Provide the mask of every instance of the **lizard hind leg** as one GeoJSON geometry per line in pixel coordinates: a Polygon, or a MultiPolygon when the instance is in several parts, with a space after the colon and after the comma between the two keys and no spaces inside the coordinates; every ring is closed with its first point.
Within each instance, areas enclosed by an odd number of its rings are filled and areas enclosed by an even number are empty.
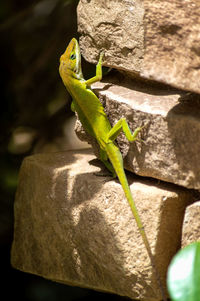
{"type": "Polygon", "coordinates": [[[132,142],[136,140],[139,140],[137,136],[143,127],[140,127],[136,128],[134,132],[132,133],[125,118],[121,118],[113,127],[108,134],[107,139],[107,141],[112,140],[110,141],[114,141],[120,133],[122,131],[123,131],[128,141],[132,142]]]}
{"type": "Polygon", "coordinates": [[[112,165],[109,161],[108,158],[106,151],[105,151],[100,148],[100,158],[101,160],[109,171],[111,172],[113,178],[116,178],[116,173],[112,165]]]}

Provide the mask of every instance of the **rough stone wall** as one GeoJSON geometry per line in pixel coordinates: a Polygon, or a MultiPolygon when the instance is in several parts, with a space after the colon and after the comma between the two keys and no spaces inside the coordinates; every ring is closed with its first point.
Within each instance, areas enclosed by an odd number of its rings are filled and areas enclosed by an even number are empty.
{"type": "MultiPolygon", "coordinates": [[[[124,0],[100,1],[92,0],[88,2],[83,0],[79,4],[78,8],[79,30],[81,34],[80,43],[83,54],[87,60],[94,63],[98,58],[98,50],[105,49],[105,55],[104,64],[119,71],[123,76],[115,74],[107,77],[103,84],[96,83],[93,87],[104,105],[112,125],[122,117],[126,118],[132,130],[141,125],[147,124],[142,136],[145,143],[130,145],[122,134],[117,141],[124,156],[125,168],[139,175],[150,177],[180,185],[191,189],[196,189],[196,200],[199,200],[200,182],[200,144],[200,94],[200,46],[200,2],[192,0],[158,0],[152,1],[148,0],[128,1],[124,0]],[[94,21],[91,16],[100,11],[94,21]]],[[[200,239],[199,201],[186,208],[183,225],[182,246],[200,239]]],[[[89,140],[98,156],[97,145],[89,140]]],[[[78,127],[77,134],[87,140],[78,127]]]]}
{"type": "MultiPolygon", "coordinates": [[[[89,1],[80,0],[78,8],[78,29],[81,34],[80,43],[83,54],[88,61],[93,62],[97,60],[99,52],[104,49],[105,53],[104,64],[123,73],[123,76],[111,75],[104,79],[104,85],[97,84],[93,86],[104,105],[112,125],[123,116],[127,119],[132,130],[137,127],[147,123],[144,134],[145,144],[138,146],[130,145],[123,136],[119,136],[118,143],[125,158],[125,164],[126,168],[140,175],[152,177],[194,189],[200,189],[199,143],[200,139],[200,88],[199,80],[200,70],[200,53],[199,49],[200,33],[200,3],[190,0],[186,1],[178,0],[166,1],[158,0],[154,1],[144,0],[131,1],[123,0],[100,1],[94,0],[89,1]],[[132,76],[132,81],[128,78],[132,76]]],[[[81,138],[80,131],[76,130],[81,138]]]]}
{"type": "MultiPolygon", "coordinates": [[[[164,287],[168,263],[179,248],[200,239],[199,197],[200,183],[200,95],[199,77],[200,73],[200,50],[199,46],[200,34],[200,2],[189,0],[143,0],[80,0],[78,8],[78,29],[81,35],[80,44],[83,56],[91,63],[96,63],[101,50],[105,51],[104,65],[117,69],[101,82],[93,86],[104,106],[111,124],[115,124],[122,116],[126,118],[132,131],[140,125],[146,125],[141,134],[142,141],[130,145],[122,133],[117,141],[123,155],[126,169],[132,172],[127,175],[132,192],[144,224],[164,287]],[[148,178],[136,177],[134,173],[148,178]]],[[[160,300],[161,296],[145,249],[120,185],[117,181],[95,175],[102,167],[90,152],[84,151],[72,152],[47,155],[37,155],[27,158],[22,165],[18,190],[15,205],[15,231],[12,252],[12,265],[18,269],[71,285],[76,285],[119,294],[140,300],[160,300]]],[[[98,148],[77,122],[76,131],[79,137],[91,143],[95,153],[98,157],[98,148]]]]}

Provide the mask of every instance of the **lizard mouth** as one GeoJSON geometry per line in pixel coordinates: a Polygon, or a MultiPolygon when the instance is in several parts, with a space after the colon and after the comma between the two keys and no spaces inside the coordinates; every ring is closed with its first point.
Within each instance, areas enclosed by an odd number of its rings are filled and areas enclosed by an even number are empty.
{"type": "Polygon", "coordinates": [[[80,78],[82,77],[81,62],[81,57],[80,50],[78,42],[75,38],[72,38],[65,51],[61,56],[60,59],[60,70],[67,68],[68,70],[72,70],[76,76],[76,77],[80,78]],[[74,62],[73,64],[71,59],[70,59],[73,54],[74,58],[74,62]]]}
{"type": "Polygon", "coordinates": [[[73,47],[74,51],[76,54],[76,66],[74,72],[77,74],[79,74],[81,69],[81,58],[79,45],[76,39],[74,37],[71,42],[73,42],[74,46],[73,47]]]}

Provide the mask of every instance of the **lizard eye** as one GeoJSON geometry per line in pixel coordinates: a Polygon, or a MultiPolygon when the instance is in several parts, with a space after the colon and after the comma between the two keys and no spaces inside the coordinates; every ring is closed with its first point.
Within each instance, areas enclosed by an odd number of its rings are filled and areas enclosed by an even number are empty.
{"type": "Polygon", "coordinates": [[[71,60],[74,60],[76,57],[75,53],[74,55],[73,53],[70,57],[71,60]]]}

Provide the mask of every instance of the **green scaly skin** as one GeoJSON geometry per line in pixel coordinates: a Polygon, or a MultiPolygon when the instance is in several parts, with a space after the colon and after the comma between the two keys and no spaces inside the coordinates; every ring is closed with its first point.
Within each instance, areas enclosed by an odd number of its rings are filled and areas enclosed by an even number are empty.
{"type": "Polygon", "coordinates": [[[60,58],[60,63],[59,72],[65,86],[71,95],[73,100],[71,106],[72,110],[77,112],[83,127],[89,134],[95,138],[99,145],[100,149],[100,156],[101,160],[113,175],[118,177],[130,206],[138,227],[140,233],[154,269],[157,280],[164,300],[167,300],[164,293],[158,274],[155,267],[154,260],[149,243],[144,228],[133,199],[124,170],[122,156],[119,149],[114,141],[122,130],[127,138],[131,143],[139,138],[137,138],[139,131],[143,128],[139,127],[132,134],[125,119],[120,119],[112,128],[102,105],[97,96],[90,90],[90,85],[102,79],[102,63],[103,53],[101,53],[100,58],[96,67],[96,76],[86,80],[83,77],[81,67],[81,57],[79,45],[76,39],[73,38],[66,49],[64,53],[60,58]]]}

